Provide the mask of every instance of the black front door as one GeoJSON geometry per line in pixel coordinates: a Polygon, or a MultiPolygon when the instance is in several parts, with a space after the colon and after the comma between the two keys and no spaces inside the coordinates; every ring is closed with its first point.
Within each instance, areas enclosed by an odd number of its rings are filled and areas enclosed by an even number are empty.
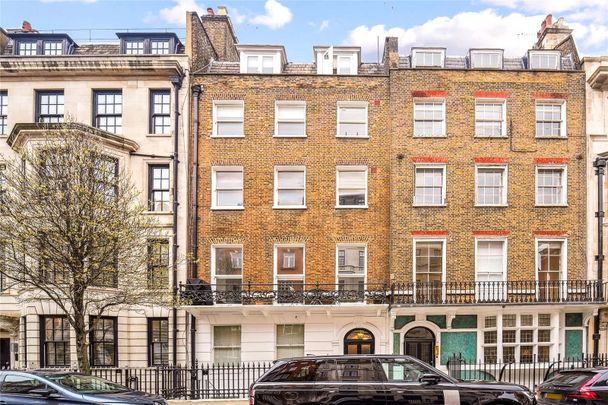
{"type": "Polygon", "coordinates": [[[0,369],[8,368],[10,365],[10,339],[8,338],[0,338],[0,369]]]}
{"type": "Polygon", "coordinates": [[[431,331],[423,327],[416,327],[406,333],[404,339],[404,353],[414,357],[431,365],[435,364],[434,348],[435,344],[435,337],[431,331]]]}
{"type": "Polygon", "coordinates": [[[347,333],[344,339],[344,354],[374,354],[375,348],[375,340],[374,336],[371,332],[366,329],[358,328],[359,329],[354,329],[347,333]]]}

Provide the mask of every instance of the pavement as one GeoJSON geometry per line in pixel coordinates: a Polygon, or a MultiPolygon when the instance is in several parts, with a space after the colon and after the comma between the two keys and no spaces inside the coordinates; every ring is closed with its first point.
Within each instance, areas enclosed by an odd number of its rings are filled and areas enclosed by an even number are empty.
{"type": "Polygon", "coordinates": [[[168,403],[170,405],[190,405],[194,404],[209,405],[248,405],[249,401],[246,399],[241,400],[229,399],[211,399],[207,400],[169,400],[168,403]]]}

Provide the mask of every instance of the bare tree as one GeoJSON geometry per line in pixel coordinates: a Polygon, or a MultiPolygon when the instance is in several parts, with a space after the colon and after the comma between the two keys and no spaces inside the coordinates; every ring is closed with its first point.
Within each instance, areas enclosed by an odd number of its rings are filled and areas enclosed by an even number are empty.
{"type": "Polygon", "coordinates": [[[45,127],[43,141],[27,144],[17,151],[17,157],[7,160],[4,180],[6,185],[0,215],[0,240],[4,244],[5,256],[4,271],[7,278],[12,281],[20,299],[27,302],[45,300],[53,301],[64,313],[75,334],[78,366],[82,372],[90,373],[90,361],[88,351],[88,336],[97,320],[103,315],[133,305],[170,304],[171,292],[167,275],[147,274],[148,241],[159,236],[150,217],[142,214],[145,209],[139,202],[138,192],[131,182],[128,174],[108,152],[108,145],[101,136],[74,129],[76,125],[67,123],[45,127]],[[88,315],[93,317],[91,322],[87,322],[88,315]]]}

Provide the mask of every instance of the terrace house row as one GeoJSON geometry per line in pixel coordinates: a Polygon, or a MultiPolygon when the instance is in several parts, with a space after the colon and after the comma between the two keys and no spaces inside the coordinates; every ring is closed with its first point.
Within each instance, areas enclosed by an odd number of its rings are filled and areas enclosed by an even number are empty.
{"type": "Polygon", "coordinates": [[[561,48],[547,48],[544,31],[523,57],[507,57],[497,42],[496,49],[471,49],[466,55],[450,56],[449,49],[413,47],[408,55],[400,53],[397,38],[387,38],[381,63],[364,63],[360,48],[349,46],[314,46],[311,63],[291,63],[282,45],[239,44],[225,9],[220,15],[187,14],[187,37],[197,45],[192,54],[194,119],[191,169],[195,171],[192,248],[198,263],[189,269],[190,283],[181,287],[196,329],[193,357],[202,362],[270,360],[288,355],[354,353],[412,354],[432,364],[445,365],[451,353],[460,352],[468,358],[524,362],[576,355],[593,348],[591,318],[601,301],[593,274],[588,274],[586,247],[586,185],[585,80],[569,29],[563,35],[561,48]]]}

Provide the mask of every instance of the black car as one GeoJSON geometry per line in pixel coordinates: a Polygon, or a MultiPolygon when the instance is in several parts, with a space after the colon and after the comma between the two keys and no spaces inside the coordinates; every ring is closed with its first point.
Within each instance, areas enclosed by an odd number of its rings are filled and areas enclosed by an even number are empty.
{"type": "Polygon", "coordinates": [[[79,404],[146,405],[166,405],[166,401],[162,398],[135,391],[121,385],[96,377],[77,373],[61,372],[39,372],[0,371],[0,405],[72,405],[79,404]]]}
{"type": "Polygon", "coordinates": [[[519,404],[530,405],[534,404],[534,397],[527,387],[504,383],[490,382],[465,382],[457,380],[422,362],[409,356],[357,355],[359,356],[320,356],[285,359],[279,361],[250,387],[250,405],[305,404],[387,404],[434,404],[457,405],[519,404]]]}
{"type": "Polygon", "coordinates": [[[577,404],[586,405],[603,405],[608,404],[608,368],[586,368],[584,369],[563,370],[558,372],[537,387],[536,396],[539,405],[577,404]]]}

